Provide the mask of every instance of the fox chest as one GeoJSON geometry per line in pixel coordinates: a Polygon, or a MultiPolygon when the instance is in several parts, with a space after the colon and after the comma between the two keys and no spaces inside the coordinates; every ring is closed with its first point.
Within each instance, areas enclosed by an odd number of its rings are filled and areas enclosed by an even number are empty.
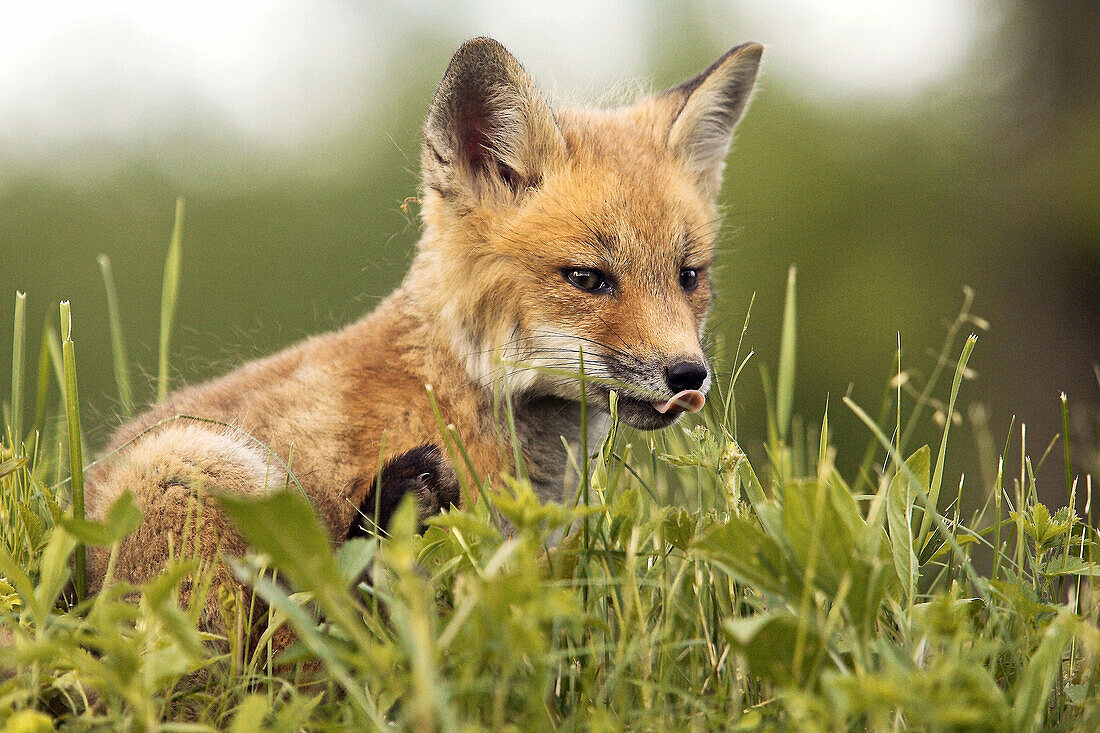
{"type": "Polygon", "coordinates": [[[523,401],[515,406],[514,415],[516,433],[527,471],[536,492],[541,501],[571,502],[579,479],[577,468],[593,454],[605,437],[610,426],[608,416],[601,411],[589,408],[583,426],[579,403],[554,397],[545,397],[523,401]]]}

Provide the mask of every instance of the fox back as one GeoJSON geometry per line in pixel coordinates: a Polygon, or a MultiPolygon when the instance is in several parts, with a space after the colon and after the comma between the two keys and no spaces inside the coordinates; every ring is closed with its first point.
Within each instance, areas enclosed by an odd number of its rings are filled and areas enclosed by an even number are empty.
{"type": "MultiPolygon", "coordinates": [[[[141,583],[161,570],[171,547],[212,559],[219,553],[241,554],[246,548],[210,499],[219,492],[254,494],[290,487],[307,494],[335,539],[356,535],[372,507],[386,514],[403,495],[413,493],[424,517],[459,500],[459,482],[477,489],[501,471],[515,471],[512,425],[502,424],[501,402],[508,406],[525,471],[542,497],[559,499],[572,490],[568,452],[581,457],[580,404],[587,403],[591,441],[602,439],[611,391],[618,393],[621,420],[640,429],[659,429],[702,406],[712,373],[700,343],[712,296],[711,272],[718,221],[716,198],[733,131],[751,96],[763,47],[748,43],[732,49],[695,78],[619,109],[552,108],[517,61],[496,41],[479,37],[459,47],[427,113],[421,162],[423,235],[404,283],[369,315],[342,330],[318,336],[214,380],[178,392],[116,432],[110,453],[89,475],[88,512],[101,518],[120,493],[130,491],[146,516],[142,526],[119,546],[115,576],[141,583]],[[466,447],[460,462],[448,448],[456,435],[466,447]]],[[[104,581],[108,553],[100,549],[89,556],[93,586],[104,581]]]]}

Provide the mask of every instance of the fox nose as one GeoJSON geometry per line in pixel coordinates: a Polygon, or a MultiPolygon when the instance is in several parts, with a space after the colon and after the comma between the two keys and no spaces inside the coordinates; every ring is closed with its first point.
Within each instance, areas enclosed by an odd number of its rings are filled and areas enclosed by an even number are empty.
{"type": "Polygon", "coordinates": [[[697,390],[701,388],[709,374],[705,364],[693,361],[676,361],[665,368],[666,383],[675,394],[685,390],[697,390]]]}

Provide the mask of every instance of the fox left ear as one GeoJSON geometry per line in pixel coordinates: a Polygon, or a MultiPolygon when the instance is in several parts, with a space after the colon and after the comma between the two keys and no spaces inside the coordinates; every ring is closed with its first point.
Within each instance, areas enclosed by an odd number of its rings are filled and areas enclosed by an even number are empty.
{"type": "Polygon", "coordinates": [[[759,43],[745,43],[730,50],[705,71],[666,91],[662,96],[680,104],[668,130],[667,145],[682,162],[708,195],[715,196],[719,190],[724,162],[729,149],[734,128],[746,109],[752,93],[763,49],[759,43]]]}
{"type": "Polygon", "coordinates": [[[423,161],[424,183],[446,199],[468,202],[490,196],[517,195],[527,188],[538,186],[545,171],[565,150],[565,142],[548,105],[518,61],[497,41],[487,38],[475,38],[463,44],[454,55],[435,96],[426,121],[423,161]]]}

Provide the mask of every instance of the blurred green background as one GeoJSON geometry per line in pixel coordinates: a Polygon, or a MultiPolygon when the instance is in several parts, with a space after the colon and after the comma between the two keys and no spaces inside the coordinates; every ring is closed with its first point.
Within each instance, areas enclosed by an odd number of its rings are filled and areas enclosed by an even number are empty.
{"type": "MultiPolygon", "coordinates": [[[[177,195],[187,199],[182,288],[174,343],[176,384],[203,380],[243,361],[356,318],[400,281],[417,237],[416,207],[402,212],[402,201],[416,194],[419,125],[452,50],[469,35],[492,34],[512,50],[554,100],[585,100],[639,78],[656,90],[697,72],[733,44],[752,39],[768,44],[759,93],[739,132],[726,174],[719,299],[711,325],[720,339],[736,339],[752,294],[757,293],[746,343],[774,374],[786,268],[798,265],[800,320],[796,412],[818,421],[828,394],[845,466],[857,464],[867,433],[838,399],[846,394],[876,413],[892,373],[897,334],[901,332],[904,364],[920,384],[969,285],[991,331],[981,333],[962,404],[982,403],[999,451],[1012,416],[1028,425],[1029,447],[1036,457],[1061,427],[1059,391],[1069,394],[1078,469],[1096,472],[1100,291],[1100,15],[1088,3],[1042,0],[893,2],[559,3],[196,3],[161,11],[141,3],[111,0],[90,8],[77,3],[17,10],[1,34],[0,72],[10,83],[0,91],[0,295],[10,304],[17,289],[28,292],[30,334],[56,319],[58,300],[71,299],[86,429],[97,446],[117,422],[105,303],[95,255],[111,256],[140,397],[150,398],[155,368],[161,273],[177,195]]],[[[741,436],[751,445],[764,437],[763,395],[755,369],[748,370],[739,388],[741,436]]],[[[954,467],[980,482],[970,414],[964,408],[954,467]]],[[[10,306],[0,310],[0,393],[6,399],[11,348],[10,306]]],[[[1049,490],[1062,493],[1058,453],[1041,472],[1049,490]]]]}

